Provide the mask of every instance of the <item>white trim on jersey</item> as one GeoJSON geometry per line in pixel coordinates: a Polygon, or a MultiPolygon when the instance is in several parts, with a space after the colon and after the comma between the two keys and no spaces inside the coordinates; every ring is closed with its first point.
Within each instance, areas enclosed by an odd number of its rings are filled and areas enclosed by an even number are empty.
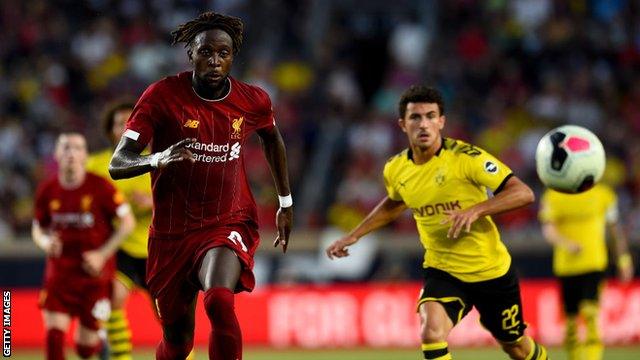
{"type": "Polygon", "coordinates": [[[131,139],[135,141],[137,141],[140,135],[141,134],[131,129],[127,129],[123,134],[123,136],[124,136],[131,139]]]}

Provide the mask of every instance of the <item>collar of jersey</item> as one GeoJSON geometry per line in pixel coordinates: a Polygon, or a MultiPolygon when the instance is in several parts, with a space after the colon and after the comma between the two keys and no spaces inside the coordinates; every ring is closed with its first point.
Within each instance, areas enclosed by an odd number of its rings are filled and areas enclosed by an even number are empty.
{"type": "MultiPolygon", "coordinates": [[[[446,142],[446,138],[442,137],[441,145],[435,153],[435,156],[438,157],[440,156],[442,150],[447,148],[446,147],[445,142],[446,142]]],[[[413,161],[412,149],[409,146],[407,153],[407,157],[411,162],[415,164],[413,161]]]]}
{"type": "Polygon", "coordinates": [[[210,102],[218,102],[223,100],[227,98],[230,94],[232,90],[232,83],[229,77],[227,77],[227,81],[229,82],[229,89],[227,93],[223,97],[216,99],[207,99],[200,96],[195,90],[191,84],[191,88],[194,94],[199,98],[205,101],[210,102]]]}

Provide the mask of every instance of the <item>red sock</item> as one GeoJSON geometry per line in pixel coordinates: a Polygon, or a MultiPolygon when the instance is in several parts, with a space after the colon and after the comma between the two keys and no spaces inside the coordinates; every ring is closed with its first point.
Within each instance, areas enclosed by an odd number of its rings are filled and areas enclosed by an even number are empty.
{"type": "Polygon", "coordinates": [[[193,339],[189,342],[182,344],[173,344],[163,339],[156,349],[156,360],[183,360],[187,357],[191,350],[193,346],[193,339]]]}
{"type": "Polygon", "coordinates": [[[76,343],[76,351],[79,357],[83,359],[87,359],[96,354],[100,351],[102,347],[102,343],[98,342],[97,344],[93,345],[85,345],[76,343]]]}
{"type": "Polygon", "coordinates": [[[61,329],[52,328],[47,331],[46,338],[46,356],[47,360],[64,360],[64,342],[65,334],[61,329]]]}
{"type": "Polygon", "coordinates": [[[209,351],[209,355],[210,359],[219,360],[242,360],[242,340],[240,327],[235,313],[234,304],[234,295],[232,291],[226,288],[212,288],[205,292],[204,299],[204,305],[211,324],[212,330],[210,334],[209,351]]]}

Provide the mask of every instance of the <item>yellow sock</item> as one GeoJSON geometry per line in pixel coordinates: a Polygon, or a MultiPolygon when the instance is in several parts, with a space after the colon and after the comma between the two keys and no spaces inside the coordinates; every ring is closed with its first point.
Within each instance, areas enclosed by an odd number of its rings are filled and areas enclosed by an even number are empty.
{"type": "Polygon", "coordinates": [[[548,360],[548,358],[547,351],[545,347],[539,344],[529,337],[531,344],[531,350],[529,354],[525,359],[526,360],[548,360]]]}
{"type": "Polygon", "coordinates": [[[565,335],[565,339],[564,343],[568,356],[568,360],[582,360],[582,351],[580,344],[578,340],[577,323],[577,315],[568,315],[566,321],[565,335]]]}
{"type": "Polygon", "coordinates": [[[112,311],[106,326],[111,355],[111,360],[132,360],[131,353],[132,349],[131,338],[131,333],[129,327],[128,321],[123,310],[121,309],[112,311]]]}
{"type": "Polygon", "coordinates": [[[421,347],[423,352],[424,358],[426,360],[450,360],[452,359],[451,355],[448,351],[448,344],[445,340],[445,342],[431,343],[427,344],[423,343],[421,347]]]}
{"type": "Polygon", "coordinates": [[[589,360],[601,360],[603,357],[604,347],[602,343],[598,323],[599,309],[597,303],[592,301],[584,301],[580,309],[580,312],[585,321],[587,330],[584,348],[584,359],[589,360]]]}

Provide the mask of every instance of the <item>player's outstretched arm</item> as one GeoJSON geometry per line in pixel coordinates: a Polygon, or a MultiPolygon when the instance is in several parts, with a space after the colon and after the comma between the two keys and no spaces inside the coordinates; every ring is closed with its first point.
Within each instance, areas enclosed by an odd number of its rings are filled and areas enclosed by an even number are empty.
{"type": "Polygon", "coordinates": [[[292,225],[292,218],[293,214],[291,193],[289,185],[285,144],[277,127],[275,126],[269,129],[259,129],[257,133],[261,141],[264,153],[275,182],[276,189],[280,199],[280,207],[276,216],[276,223],[278,231],[278,235],[274,242],[274,246],[281,245],[284,253],[287,249],[292,225]]]}
{"type": "Polygon", "coordinates": [[[490,198],[466,209],[453,211],[445,211],[446,219],[442,222],[451,224],[448,234],[448,238],[457,238],[461,230],[464,229],[469,232],[472,224],[480,217],[494,215],[522,207],[531,203],[536,199],[532,189],[515,176],[511,176],[507,181],[501,191],[493,197],[490,198]]]}
{"type": "Polygon", "coordinates": [[[405,203],[401,201],[391,200],[388,196],[381,200],[378,204],[365,218],[361,223],[356,226],[349,234],[331,244],[326,250],[327,255],[331,260],[335,257],[344,257],[349,255],[347,247],[357,242],[363,236],[386,225],[399,217],[400,215],[407,207],[405,203]]]}
{"type": "Polygon", "coordinates": [[[134,177],[148,172],[156,168],[163,168],[172,163],[185,160],[196,162],[193,154],[185,147],[196,140],[191,138],[184,139],[162,151],[148,155],[140,155],[146,146],[123,135],[115,150],[109,165],[109,173],[114,180],[134,177]]]}

